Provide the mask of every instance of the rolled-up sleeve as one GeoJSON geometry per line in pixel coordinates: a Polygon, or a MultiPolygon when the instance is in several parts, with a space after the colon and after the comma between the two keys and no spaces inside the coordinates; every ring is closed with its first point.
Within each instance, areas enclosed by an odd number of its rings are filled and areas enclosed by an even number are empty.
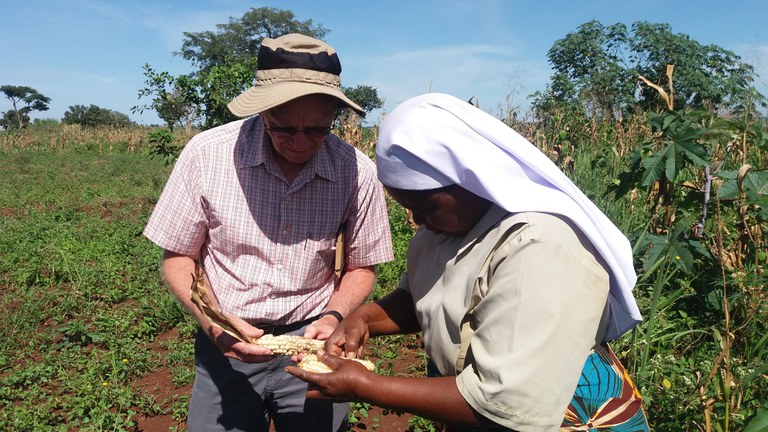
{"type": "Polygon", "coordinates": [[[181,154],[157,202],[143,233],[148,239],[164,249],[185,255],[194,255],[198,254],[206,238],[208,227],[208,222],[204,208],[202,189],[199,179],[201,167],[196,164],[195,143],[194,138],[181,154]]]}
{"type": "MultiPolygon", "coordinates": [[[[376,177],[375,172],[375,167],[370,160],[363,160],[358,163],[358,185],[355,199],[351,200],[356,205],[349,220],[351,226],[346,227],[349,238],[348,265],[355,267],[364,267],[390,261],[394,258],[393,253],[390,227],[383,187],[376,177]]],[[[361,153],[357,157],[366,158],[361,153]]]]}

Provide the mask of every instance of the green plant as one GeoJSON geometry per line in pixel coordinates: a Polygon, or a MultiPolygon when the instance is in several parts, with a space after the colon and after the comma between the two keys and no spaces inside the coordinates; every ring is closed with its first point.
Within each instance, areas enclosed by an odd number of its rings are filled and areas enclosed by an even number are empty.
{"type": "Polygon", "coordinates": [[[389,216],[390,230],[392,234],[393,251],[395,256],[394,260],[377,266],[377,285],[373,294],[373,299],[379,299],[396,287],[400,279],[405,272],[406,266],[405,258],[409,242],[415,231],[414,225],[411,222],[405,209],[392,199],[387,196],[387,203],[389,216]]]}
{"type": "Polygon", "coordinates": [[[363,419],[367,419],[369,415],[369,411],[371,407],[371,404],[366,402],[350,402],[350,409],[348,417],[348,423],[355,425],[363,419]]]}
{"type": "MultiPolygon", "coordinates": [[[[167,365],[166,356],[159,356],[150,346],[153,340],[176,325],[185,325],[172,297],[164,290],[159,273],[160,256],[154,246],[139,236],[151,208],[152,197],[158,195],[168,171],[163,163],[152,161],[127,147],[108,145],[87,150],[77,146],[61,149],[0,151],[0,161],[8,168],[0,179],[0,288],[9,295],[0,296],[0,307],[6,317],[0,325],[0,401],[0,430],[133,430],[140,415],[154,416],[165,409],[134,386],[149,371],[167,365]],[[10,369],[9,359],[18,359],[10,369]]],[[[191,367],[191,334],[185,331],[186,338],[178,355],[187,354],[185,363],[191,367]]],[[[23,133],[38,134],[33,124],[23,133]]]]}
{"type": "Polygon", "coordinates": [[[148,134],[148,140],[150,144],[150,149],[149,151],[150,157],[157,157],[164,161],[165,165],[172,165],[176,160],[181,152],[181,148],[173,145],[176,137],[169,131],[161,129],[157,129],[148,134]]]}
{"type": "Polygon", "coordinates": [[[433,421],[417,416],[414,416],[408,420],[408,432],[436,432],[437,429],[433,421]]]}

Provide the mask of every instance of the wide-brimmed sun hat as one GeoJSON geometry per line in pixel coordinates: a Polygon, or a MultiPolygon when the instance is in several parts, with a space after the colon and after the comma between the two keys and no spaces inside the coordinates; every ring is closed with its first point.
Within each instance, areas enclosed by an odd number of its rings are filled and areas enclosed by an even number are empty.
{"type": "Polygon", "coordinates": [[[363,117],[366,113],[360,106],[345,96],[341,89],[340,73],[341,65],[335,50],[326,43],[302,34],[288,34],[274,39],[270,38],[263,39],[258,55],[258,67],[255,84],[229,103],[228,107],[233,114],[240,117],[247,117],[267,110],[300,97],[311,94],[326,94],[334,97],[363,117]]]}

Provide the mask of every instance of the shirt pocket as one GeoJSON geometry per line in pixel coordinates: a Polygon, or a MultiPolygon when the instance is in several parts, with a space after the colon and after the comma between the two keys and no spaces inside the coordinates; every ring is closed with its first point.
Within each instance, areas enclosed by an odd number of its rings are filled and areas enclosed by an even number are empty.
{"type": "Polygon", "coordinates": [[[305,264],[301,266],[302,277],[306,282],[305,289],[316,289],[325,285],[333,280],[333,269],[335,253],[335,239],[324,238],[320,239],[313,239],[310,234],[305,240],[305,247],[302,251],[303,260],[305,264]]]}

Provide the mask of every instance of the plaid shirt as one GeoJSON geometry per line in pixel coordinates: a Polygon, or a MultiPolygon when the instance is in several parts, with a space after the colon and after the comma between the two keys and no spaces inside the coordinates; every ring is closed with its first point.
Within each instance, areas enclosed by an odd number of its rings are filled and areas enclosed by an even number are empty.
{"type": "Polygon", "coordinates": [[[244,319],[253,324],[286,324],[303,320],[320,313],[333,293],[335,282],[333,267],[336,234],[341,224],[347,222],[347,265],[355,268],[373,265],[393,259],[390,231],[382,187],[376,178],[375,165],[366,155],[333,135],[329,135],[325,143],[294,180],[289,184],[273,157],[265,136],[263,122],[258,116],[224,125],[198,134],[184,148],[145,228],[144,235],[162,248],[183,255],[200,255],[211,285],[224,312],[244,319]]]}

